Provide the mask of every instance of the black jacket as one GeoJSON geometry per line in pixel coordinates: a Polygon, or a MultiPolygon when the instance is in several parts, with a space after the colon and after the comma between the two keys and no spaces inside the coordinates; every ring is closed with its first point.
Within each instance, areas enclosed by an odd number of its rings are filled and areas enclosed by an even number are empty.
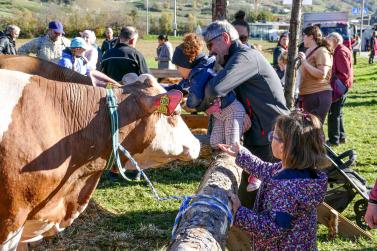
{"type": "Polygon", "coordinates": [[[109,50],[109,49],[114,48],[117,42],[118,38],[114,38],[110,40],[106,39],[104,40],[102,44],[101,49],[102,54],[103,54],[109,50]]]}
{"type": "Polygon", "coordinates": [[[0,54],[6,54],[15,55],[17,54],[15,40],[13,40],[11,36],[7,35],[3,35],[5,36],[0,37],[0,54]]]}
{"type": "Polygon", "coordinates": [[[145,73],[150,73],[144,57],[139,51],[134,48],[122,43],[118,43],[115,47],[107,51],[104,55],[102,59],[101,67],[101,71],[110,77],[117,81],[121,81],[123,76],[128,73],[135,73],[138,75],[145,73]]]}
{"type": "Polygon", "coordinates": [[[255,49],[249,48],[238,40],[233,42],[229,50],[229,54],[224,67],[216,76],[207,82],[205,93],[205,97],[201,105],[200,110],[206,110],[211,104],[216,97],[223,97],[234,89],[238,99],[244,106],[246,111],[251,118],[252,126],[244,135],[245,145],[268,145],[268,132],[272,131],[276,117],[282,114],[290,113],[286,106],[282,85],[274,69],[261,53],[255,49]]]}

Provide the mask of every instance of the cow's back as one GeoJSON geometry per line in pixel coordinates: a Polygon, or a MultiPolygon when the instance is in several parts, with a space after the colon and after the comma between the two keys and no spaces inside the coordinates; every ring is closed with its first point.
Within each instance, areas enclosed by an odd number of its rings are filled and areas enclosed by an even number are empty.
{"type": "Polygon", "coordinates": [[[23,72],[28,74],[41,76],[47,79],[63,82],[82,83],[80,84],[92,85],[92,81],[89,77],[82,75],[74,71],[65,68],[48,61],[34,57],[29,56],[7,55],[0,55],[0,69],[5,69],[23,72]]]}

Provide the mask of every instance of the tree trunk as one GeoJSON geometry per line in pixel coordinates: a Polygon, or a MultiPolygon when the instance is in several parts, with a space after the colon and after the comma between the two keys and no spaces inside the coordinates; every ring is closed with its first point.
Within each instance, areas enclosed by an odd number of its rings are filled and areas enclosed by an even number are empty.
{"type": "Polygon", "coordinates": [[[225,0],[212,0],[212,21],[221,20],[225,20],[226,18],[226,11],[227,1],[225,0]]]}
{"type": "MultiPolygon", "coordinates": [[[[182,216],[181,220],[178,224],[175,235],[172,239],[170,244],[168,250],[224,250],[227,240],[230,224],[225,213],[220,210],[207,205],[197,205],[189,208],[182,216]]],[[[231,204],[226,193],[230,192],[237,193],[241,178],[241,174],[242,170],[236,166],[234,158],[224,153],[215,153],[209,168],[203,178],[197,193],[199,195],[204,195],[213,196],[220,199],[228,205],[231,210],[231,204]]],[[[202,198],[196,198],[192,202],[205,201],[209,201],[202,198]]]]}
{"type": "Polygon", "coordinates": [[[292,109],[294,102],[294,98],[293,93],[294,95],[295,81],[295,67],[297,55],[297,47],[298,37],[300,29],[302,0],[292,0],[292,6],[290,23],[289,34],[288,58],[288,62],[286,67],[285,84],[285,97],[288,109],[292,109]]]}

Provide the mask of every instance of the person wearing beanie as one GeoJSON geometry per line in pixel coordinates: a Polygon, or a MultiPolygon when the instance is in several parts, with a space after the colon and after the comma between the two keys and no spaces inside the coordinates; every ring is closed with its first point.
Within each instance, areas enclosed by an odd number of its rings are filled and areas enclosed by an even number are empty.
{"type": "MultiPolygon", "coordinates": [[[[203,52],[203,41],[196,33],[189,33],[184,36],[184,42],[175,49],[172,60],[183,79],[178,85],[168,87],[167,89],[175,89],[186,90],[188,93],[186,104],[188,108],[198,110],[199,106],[204,98],[204,92],[206,84],[215,74],[212,69],[215,64],[215,56],[207,57],[203,52]]],[[[210,136],[210,144],[212,148],[217,148],[217,144],[224,143],[231,144],[240,141],[243,131],[243,121],[246,114],[242,104],[237,100],[234,92],[230,92],[226,96],[216,99],[211,106],[206,111],[207,115],[212,115],[212,126],[210,136]]]]}
{"type": "Polygon", "coordinates": [[[70,46],[63,50],[62,55],[62,57],[58,63],[58,65],[62,66],[69,69],[73,70],[83,75],[89,75],[90,70],[89,69],[85,61],[87,61],[83,58],[83,54],[89,47],[85,40],[80,37],[76,37],[71,41],[70,46]]]}

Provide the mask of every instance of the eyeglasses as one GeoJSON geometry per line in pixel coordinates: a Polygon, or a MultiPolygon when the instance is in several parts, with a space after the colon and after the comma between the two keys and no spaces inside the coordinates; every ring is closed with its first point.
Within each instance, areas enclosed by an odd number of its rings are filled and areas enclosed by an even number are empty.
{"type": "Polygon", "coordinates": [[[206,45],[208,50],[211,51],[211,49],[213,45],[212,41],[213,41],[219,37],[222,36],[222,33],[214,37],[208,41],[207,41],[206,45]]]}
{"type": "Polygon", "coordinates": [[[279,142],[283,142],[282,139],[274,135],[274,131],[272,131],[268,133],[268,141],[271,142],[274,140],[278,141],[279,142]]]}

